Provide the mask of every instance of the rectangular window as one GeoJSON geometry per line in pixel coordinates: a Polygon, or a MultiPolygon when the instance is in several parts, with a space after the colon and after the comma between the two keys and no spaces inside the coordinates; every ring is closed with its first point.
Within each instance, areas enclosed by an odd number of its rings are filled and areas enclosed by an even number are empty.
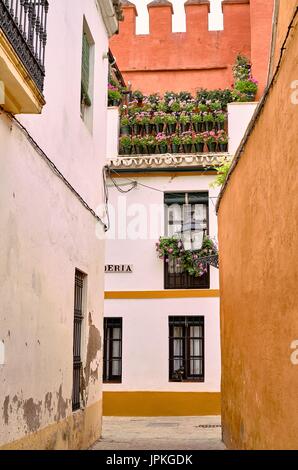
{"type": "Polygon", "coordinates": [[[82,359],[81,355],[82,339],[82,325],[84,317],[83,314],[83,303],[84,283],[86,276],[82,273],[76,269],[75,276],[74,306],[74,319],[73,342],[73,384],[72,407],[73,411],[80,409],[81,387],[81,379],[82,359]]]}
{"type": "Polygon", "coordinates": [[[104,382],[108,382],[121,383],[122,377],[122,318],[104,318],[104,355],[103,378],[104,382]]]}
{"type": "Polygon", "coordinates": [[[82,51],[82,59],[81,82],[81,102],[82,114],[86,105],[87,106],[90,107],[92,103],[91,104],[91,99],[89,94],[90,92],[90,44],[86,32],[83,32],[82,51]]]}
{"type": "Polygon", "coordinates": [[[204,381],[204,317],[199,316],[177,317],[173,316],[169,318],[169,381],[204,381]]]}
{"type": "MultiPolygon", "coordinates": [[[[201,249],[203,239],[208,233],[209,192],[189,193],[166,193],[164,198],[166,210],[165,217],[166,236],[170,237],[176,236],[182,239],[186,250],[191,250],[201,249]]],[[[165,262],[164,269],[165,285],[165,289],[179,289],[210,288],[210,275],[209,271],[200,277],[194,277],[182,271],[179,259],[169,258],[168,262],[165,262]]]]}

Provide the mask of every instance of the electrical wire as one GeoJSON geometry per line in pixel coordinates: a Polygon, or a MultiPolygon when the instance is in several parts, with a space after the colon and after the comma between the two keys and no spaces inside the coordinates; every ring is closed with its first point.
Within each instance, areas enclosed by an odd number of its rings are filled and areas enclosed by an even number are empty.
{"type": "MultiPolygon", "coordinates": [[[[164,191],[154,187],[141,183],[138,181],[125,177],[125,179],[131,183],[134,183],[135,185],[134,187],[129,190],[131,190],[135,188],[137,186],[145,187],[145,188],[153,190],[164,194],[164,191]]],[[[112,172],[116,174],[118,176],[122,176],[116,170],[106,167],[108,168],[109,176],[111,179],[112,181],[111,172],[112,172]]],[[[208,199],[213,200],[213,199],[217,199],[217,197],[210,197],[209,195],[208,199]]],[[[204,176],[204,172],[202,172],[199,176],[204,176]]],[[[113,180],[114,187],[115,185],[119,190],[119,185],[116,186],[113,180]]]]}
{"type": "Polygon", "coordinates": [[[61,172],[54,163],[41,148],[28,131],[25,127],[15,116],[8,112],[0,105],[0,111],[7,116],[10,120],[14,122],[19,129],[27,139],[30,144],[34,149],[39,156],[44,160],[52,171],[66,186],[75,196],[86,210],[88,210],[95,219],[102,224],[106,232],[107,228],[103,221],[76,190],[61,172]]]}

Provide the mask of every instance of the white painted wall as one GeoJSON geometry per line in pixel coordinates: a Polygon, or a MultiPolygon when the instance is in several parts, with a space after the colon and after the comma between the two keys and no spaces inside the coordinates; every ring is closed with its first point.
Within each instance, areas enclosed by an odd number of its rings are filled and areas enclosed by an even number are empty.
{"type": "Polygon", "coordinates": [[[235,154],[244,135],[251,119],[258,104],[257,102],[252,102],[240,103],[237,102],[228,104],[228,123],[229,145],[229,152],[232,156],[235,154]]]}
{"type": "Polygon", "coordinates": [[[119,107],[109,107],[107,113],[107,151],[106,153],[107,159],[112,159],[117,157],[119,152],[119,138],[118,140],[119,132],[119,107]]]}
{"type": "MultiPolygon", "coordinates": [[[[104,384],[104,391],[220,391],[220,346],[219,323],[219,298],[181,298],[183,299],[105,300],[105,317],[123,317],[123,380],[121,384],[104,384]],[[169,332],[168,319],[170,315],[201,315],[205,317],[205,346],[206,350],[205,363],[205,383],[181,383],[169,382],[168,377],[169,332]]],[[[106,241],[106,264],[132,264],[134,268],[133,274],[105,274],[105,291],[133,291],[164,290],[164,280],[163,261],[156,256],[155,244],[160,235],[164,235],[164,192],[177,191],[209,191],[210,202],[209,207],[209,225],[211,237],[217,237],[217,221],[214,204],[219,190],[210,188],[210,183],[214,181],[215,176],[191,176],[183,175],[174,177],[166,176],[135,178],[142,184],[158,189],[158,191],[140,186],[126,195],[122,195],[114,188],[109,190],[111,206],[120,208],[115,216],[116,221],[120,217],[128,220],[127,231],[132,217],[132,204],[137,204],[135,208],[144,207],[149,211],[150,204],[161,207],[161,225],[154,237],[135,240],[119,240],[119,235],[124,237],[126,233],[116,233],[118,238],[106,241]]],[[[218,270],[211,267],[210,288],[215,290],[219,288],[218,270]]],[[[117,180],[118,184],[125,184],[125,178],[117,180]]],[[[114,226],[112,226],[109,236],[113,234],[114,226]]],[[[146,218],[139,223],[146,223],[146,218]]]]}
{"type": "MultiPolygon", "coordinates": [[[[117,236],[115,240],[109,239],[106,244],[106,264],[133,264],[134,268],[133,274],[105,274],[105,291],[141,290],[164,290],[163,275],[163,262],[156,256],[155,245],[161,235],[164,235],[164,192],[178,191],[209,191],[209,206],[209,228],[210,236],[217,238],[217,219],[215,211],[215,204],[218,190],[210,188],[210,184],[214,181],[215,176],[201,176],[151,177],[142,177],[138,181],[142,184],[158,189],[159,191],[152,190],[140,186],[126,195],[122,195],[113,186],[109,190],[111,209],[111,221],[115,220],[117,224],[113,224],[107,237],[117,236]],[[143,206],[146,210],[145,214],[150,214],[150,204],[153,210],[158,206],[161,211],[161,223],[152,238],[129,240],[125,239],[130,228],[133,217],[133,210],[143,206]],[[120,225],[125,228],[125,232],[119,232],[120,220],[124,222],[120,225]],[[113,208],[117,208],[114,215],[113,208]]],[[[218,270],[211,267],[210,289],[218,289],[219,283],[218,270]]],[[[149,234],[152,227],[146,218],[140,218],[140,223],[148,228],[147,233],[149,234]]],[[[116,180],[121,184],[125,183],[125,178],[116,180]]]]}
{"type": "Polygon", "coordinates": [[[220,391],[220,334],[219,311],[219,298],[199,298],[189,299],[115,300],[105,301],[105,317],[123,317],[123,375],[121,384],[104,384],[104,391],[179,391],[216,392],[220,391]],[[168,317],[172,315],[181,315],[186,316],[199,315],[205,317],[205,382],[169,382],[169,330],[168,317]]]}
{"type": "MultiPolygon", "coordinates": [[[[72,413],[71,405],[73,372],[73,340],[74,276],[76,267],[88,275],[83,334],[83,359],[86,366],[88,340],[92,332],[102,331],[104,243],[95,237],[96,222],[94,218],[39,156],[16,126],[0,115],[0,228],[1,232],[0,257],[0,340],[5,346],[5,364],[0,366],[0,445],[19,439],[32,432],[63,419],[72,413]],[[46,406],[46,394],[51,394],[51,406],[46,406]]],[[[47,103],[41,116],[22,116],[21,120],[36,141],[74,187],[94,210],[102,200],[101,169],[105,161],[106,141],[107,87],[108,63],[101,58],[108,49],[108,36],[95,0],[50,0],[48,24],[48,44],[46,52],[46,66],[45,96],[47,103]],[[94,56],[93,134],[88,129],[80,115],[80,95],[82,32],[84,15],[88,24],[95,43],[94,56]]],[[[90,370],[98,370],[98,380],[95,373],[87,385],[87,406],[101,400],[101,351],[89,349],[90,370]]]]}

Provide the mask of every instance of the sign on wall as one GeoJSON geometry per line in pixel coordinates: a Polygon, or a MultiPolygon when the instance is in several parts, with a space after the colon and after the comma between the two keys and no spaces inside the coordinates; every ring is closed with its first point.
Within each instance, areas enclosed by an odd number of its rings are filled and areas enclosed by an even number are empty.
{"type": "Polygon", "coordinates": [[[105,273],[133,273],[133,265],[106,265],[105,268],[105,273]]]}

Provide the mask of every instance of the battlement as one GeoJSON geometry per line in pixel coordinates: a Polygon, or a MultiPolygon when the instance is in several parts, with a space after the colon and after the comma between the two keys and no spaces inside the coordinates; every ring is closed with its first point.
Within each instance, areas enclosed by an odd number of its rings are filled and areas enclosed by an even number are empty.
{"type": "Polygon", "coordinates": [[[170,88],[174,91],[185,89],[194,92],[199,88],[221,88],[230,87],[232,82],[232,68],[237,54],[242,53],[251,59],[254,67],[254,56],[258,65],[254,70],[254,74],[264,88],[266,71],[259,69],[263,66],[258,58],[258,54],[262,55],[262,59],[266,64],[266,56],[269,62],[269,54],[273,8],[274,0],[223,0],[222,7],[224,22],[224,31],[208,31],[208,15],[210,11],[210,0],[187,0],[184,5],[186,17],[186,32],[182,33],[172,32],[172,26],[173,4],[167,0],[154,0],[148,5],[150,32],[145,35],[136,35],[136,18],[138,14],[136,6],[131,2],[124,0],[122,4],[125,18],[120,27],[119,35],[112,38],[111,43],[111,48],[121,71],[126,79],[132,83],[134,89],[140,89],[146,93],[157,91],[164,92],[170,88]]]}

